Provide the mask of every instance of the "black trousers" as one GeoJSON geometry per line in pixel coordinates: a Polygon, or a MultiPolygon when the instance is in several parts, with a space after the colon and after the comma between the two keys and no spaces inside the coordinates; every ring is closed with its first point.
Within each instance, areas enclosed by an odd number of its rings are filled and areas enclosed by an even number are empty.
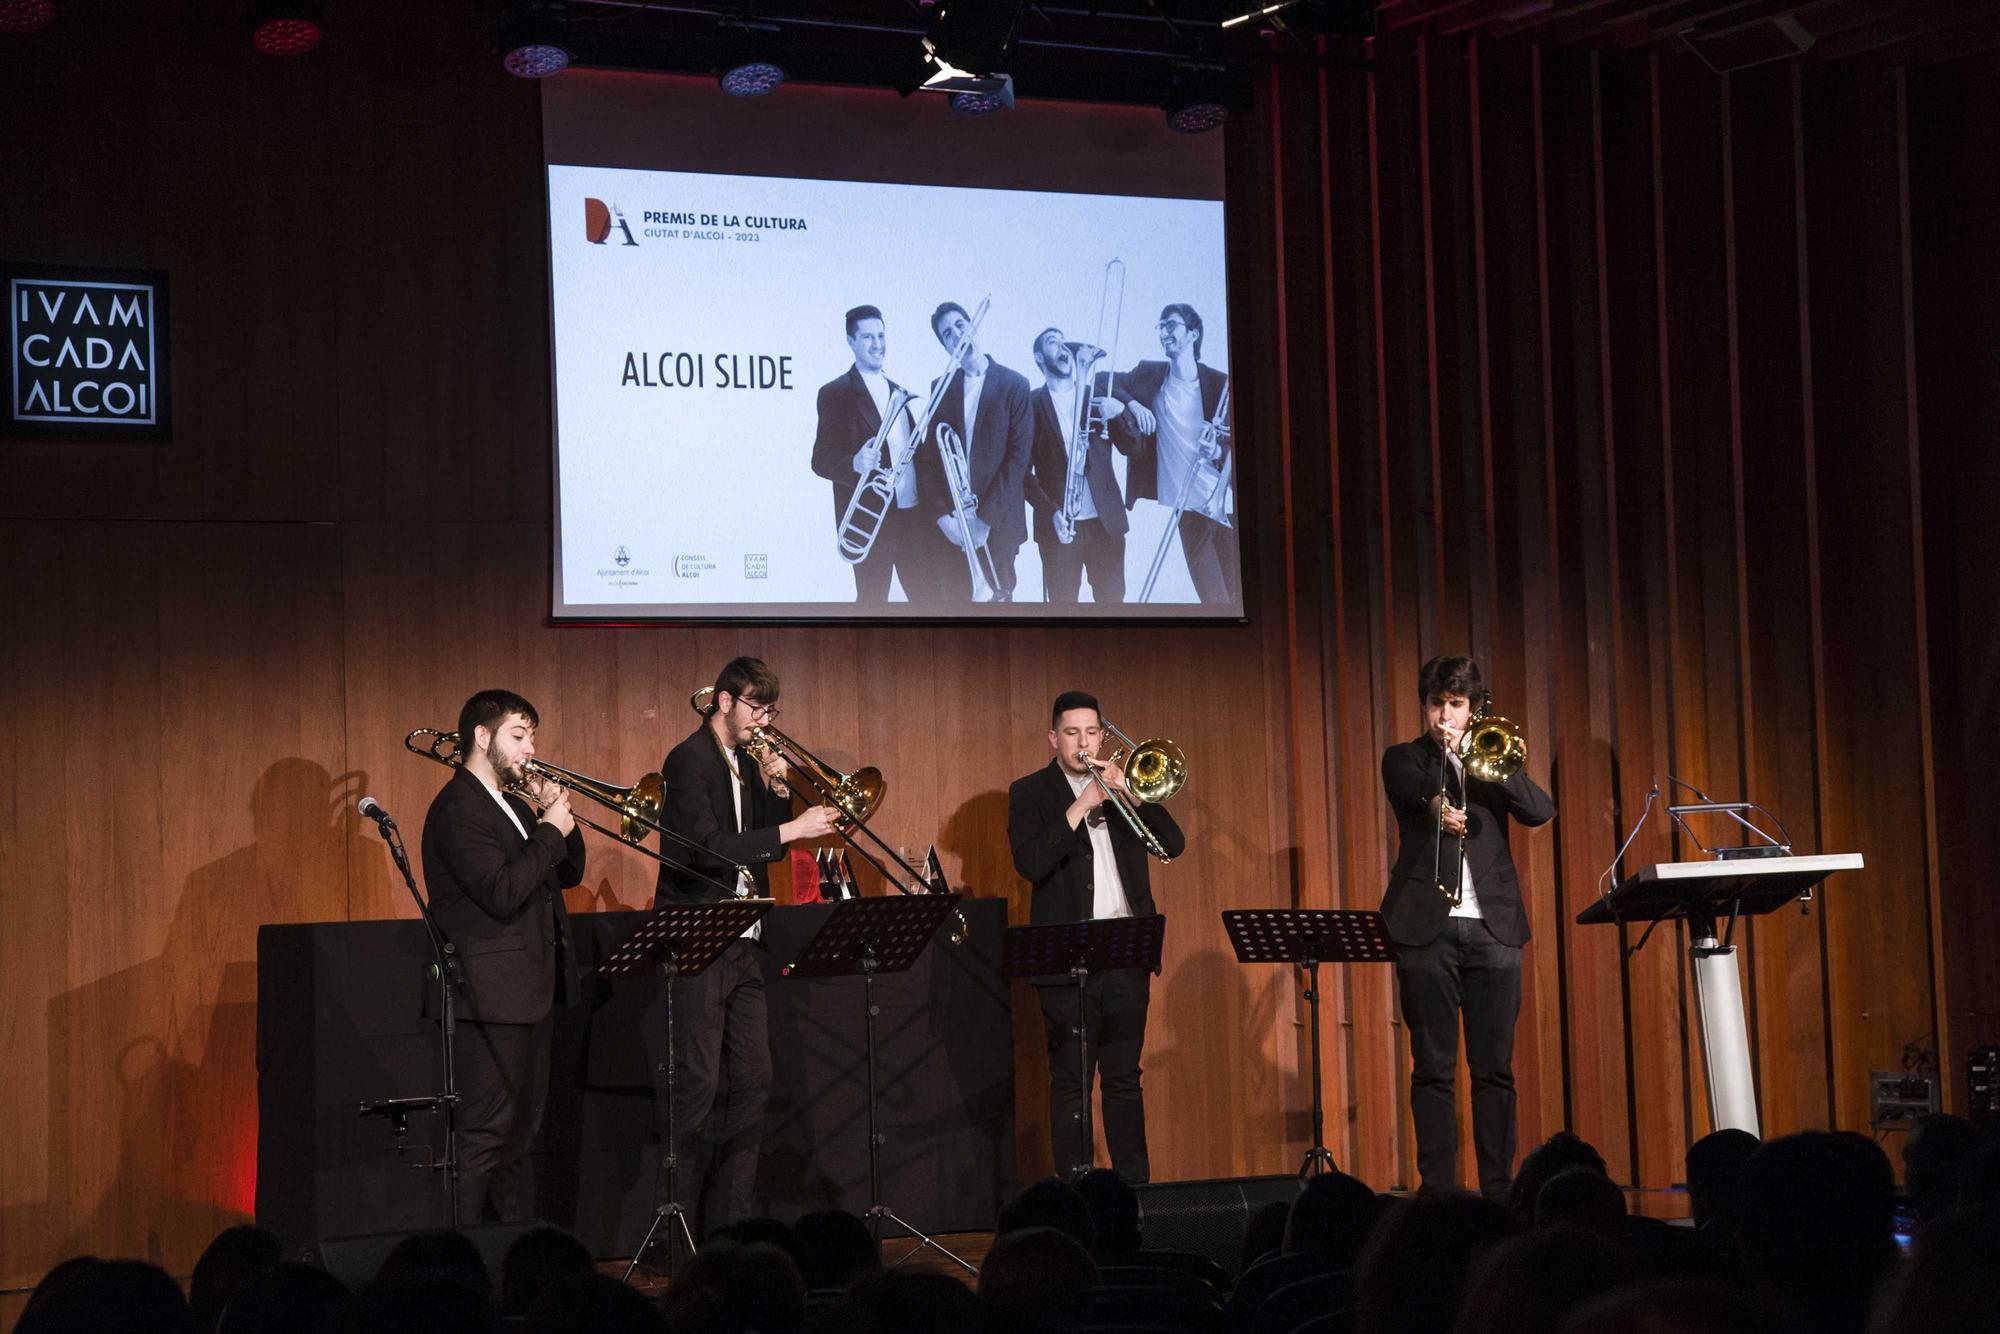
{"type": "MultiPolygon", "coordinates": [[[[962,548],[939,528],[936,518],[913,510],[899,513],[899,522],[909,522],[900,539],[897,568],[910,603],[954,613],[970,605],[973,593],[971,567],[962,548]]],[[[1017,580],[1016,565],[1020,543],[989,536],[987,547],[999,579],[998,601],[1011,601],[1017,580]]]]}
{"type": "Polygon", "coordinates": [[[532,1163],[529,1155],[540,1126],[548,1090],[554,1014],[535,1024],[502,1024],[459,1020],[454,1041],[455,1082],[459,1099],[457,1121],[460,1164],[460,1225],[485,1222],[489,1211],[498,1221],[518,1221],[535,1217],[532,1163]]]}
{"type": "Polygon", "coordinates": [[[902,532],[913,521],[914,511],[892,511],[884,519],[867,557],[853,566],[856,588],[856,603],[878,605],[887,603],[892,577],[898,567],[898,551],[902,532]]]}
{"type": "Polygon", "coordinates": [[[1190,511],[1182,514],[1178,525],[1192,580],[1201,603],[1230,603],[1238,599],[1239,545],[1236,529],[1190,511]]]}
{"type": "Polygon", "coordinates": [[[1500,943],[1481,919],[1453,917],[1434,940],[1421,947],[1399,945],[1396,966],[1399,992],[1412,1050],[1411,1098],[1421,1185],[1427,1189],[1455,1189],[1457,1137],[1455,1078],[1460,1024],[1462,1019],[1470,1079],[1474,1145],[1481,1193],[1503,1197],[1511,1184],[1516,1140],[1516,1093],[1511,1067],[1515,1023],[1519,1013],[1521,949],[1500,943]]]}
{"type": "Polygon", "coordinates": [[[703,1234],[752,1215],[754,1188],[766,1106],[772,1079],[762,945],[738,939],[715,963],[695,977],[674,980],[674,1154],[677,1172],[669,1195],[667,1154],[662,1153],[657,1199],[699,1208],[703,1234]]]}
{"type": "Polygon", "coordinates": [[[1125,534],[1108,532],[1100,519],[1092,518],[1078,522],[1073,542],[1064,544],[1051,537],[1047,542],[1038,541],[1044,575],[1045,600],[1050,603],[1067,605],[1079,603],[1082,577],[1087,569],[1094,605],[1119,604],[1125,600],[1125,534]]]}
{"type": "MultiPolygon", "coordinates": [[[[1089,976],[1084,996],[1084,1023],[1089,1074],[1101,1081],[1103,1128],[1112,1168],[1130,1184],[1150,1181],[1140,1064],[1150,993],[1151,974],[1139,969],[1122,969],[1089,976]]],[[[1078,997],[1074,984],[1038,986],[1050,1062],[1050,1130],[1053,1162],[1057,1174],[1066,1178],[1075,1165],[1089,1166],[1088,1151],[1081,1144],[1077,1120],[1091,1089],[1079,1082],[1076,1036],[1078,997]]]]}

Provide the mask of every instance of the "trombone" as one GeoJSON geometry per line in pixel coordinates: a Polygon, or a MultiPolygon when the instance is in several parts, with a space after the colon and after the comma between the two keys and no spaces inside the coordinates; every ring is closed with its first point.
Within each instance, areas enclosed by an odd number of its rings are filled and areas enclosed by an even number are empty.
{"type": "MultiPolygon", "coordinates": [[[[1487,691],[1456,748],[1467,779],[1503,784],[1525,766],[1529,749],[1523,729],[1510,719],[1487,713],[1492,698],[1487,691]]],[[[1463,900],[1464,833],[1457,834],[1458,852],[1453,884],[1447,884],[1443,875],[1442,851],[1444,810],[1450,804],[1446,775],[1446,757],[1441,747],[1439,785],[1440,802],[1434,829],[1434,878],[1438,888],[1456,908],[1463,900]]]]}
{"type": "Polygon", "coordinates": [[[1150,854],[1165,864],[1173,860],[1152,830],[1140,819],[1137,804],[1163,802],[1175,795],[1186,782],[1187,768],[1184,752],[1174,741],[1157,739],[1137,744],[1113,723],[1100,717],[1103,727],[1121,743],[1107,762],[1100,763],[1086,751],[1078,751],[1078,757],[1150,854]],[[1129,750],[1130,757],[1123,766],[1128,797],[1113,789],[1103,777],[1104,768],[1118,766],[1129,750]]]}
{"type": "Polygon", "coordinates": [[[1115,375],[1116,355],[1122,322],[1125,270],[1122,260],[1114,257],[1104,266],[1096,344],[1066,342],[1072,361],[1071,379],[1076,388],[1075,406],[1068,426],[1065,479],[1060,505],[1052,517],[1052,525],[1059,542],[1068,544],[1074,541],[1077,516],[1083,504],[1090,441],[1107,430],[1107,417],[1095,392],[1097,363],[1104,361],[1108,368],[1105,398],[1110,396],[1115,375]],[[1103,344],[1106,319],[1112,326],[1108,352],[1103,344]],[[1117,279],[1115,298],[1113,292],[1113,276],[1117,279]]]}
{"type": "MultiPolygon", "coordinates": [[[[620,788],[535,758],[524,761],[523,770],[529,778],[539,778],[619,812],[619,825],[615,830],[572,811],[576,823],[612,838],[665,865],[734,894],[737,886],[724,884],[686,864],[644,847],[643,840],[655,832],[694,850],[705,850],[691,839],[666,827],[662,821],[664,791],[662,775],[648,772],[630,787],[620,788]]],[[[413,753],[456,770],[463,765],[463,743],[459,733],[419,727],[406,735],[405,746],[413,753]],[[427,744],[417,744],[421,737],[429,737],[427,744]]],[[[509,783],[507,788],[542,810],[546,806],[525,783],[509,783]]]]}
{"type": "Polygon", "coordinates": [[[1212,418],[1203,424],[1198,440],[1198,448],[1161,536],[1140,594],[1140,603],[1149,603],[1183,513],[1188,509],[1197,477],[1212,475],[1212,491],[1196,510],[1218,523],[1227,525],[1226,498],[1232,475],[1235,455],[1233,445],[1228,450],[1219,472],[1209,475],[1207,464],[1213,454],[1221,452],[1221,440],[1233,434],[1228,421],[1230,383],[1225,381],[1212,418]]]}
{"type": "MultiPolygon", "coordinates": [[[[934,884],[871,830],[866,822],[886,795],[886,783],[879,770],[871,766],[844,775],[774,725],[768,723],[754,726],[743,744],[760,763],[775,753],[805,780],[819,802],[839,811],[834,831],[879,871],[886,881],[905,894],[949,892],[941,880],[934,884]],[[856,841],[857,832],[872,841],[902,872],[900,879],[879,857],[856,841]]],[[[703,686],[689,697],[690,708],[705,718],[714,712],[714,686],[703,686]]],[[[954,939],[963,935],[963,915],[954,926],[954,939]]]]}

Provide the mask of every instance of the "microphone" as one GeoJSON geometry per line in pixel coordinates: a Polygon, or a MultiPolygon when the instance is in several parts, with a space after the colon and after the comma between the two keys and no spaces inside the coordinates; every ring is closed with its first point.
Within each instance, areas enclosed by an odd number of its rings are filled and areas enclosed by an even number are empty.
{"type": "Polygon", "coordinates": [[[357,805],[357,809],[360,814],[377,822],[380,827],[386,830],[396,828],[396,824],[387,811],[371,796],[364,796],[357,805]]]}

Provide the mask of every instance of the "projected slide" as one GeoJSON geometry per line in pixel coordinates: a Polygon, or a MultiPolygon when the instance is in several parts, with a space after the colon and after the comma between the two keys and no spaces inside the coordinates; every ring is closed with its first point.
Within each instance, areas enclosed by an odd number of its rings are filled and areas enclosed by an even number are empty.
{"type": "Polygon", "coordinates": [[[1052,616],[1241,616],[1222,203],[1217,201],[551,165],[549,169],[558,516],[554,611],[557,618],[1033,618],[1052,616]]]}

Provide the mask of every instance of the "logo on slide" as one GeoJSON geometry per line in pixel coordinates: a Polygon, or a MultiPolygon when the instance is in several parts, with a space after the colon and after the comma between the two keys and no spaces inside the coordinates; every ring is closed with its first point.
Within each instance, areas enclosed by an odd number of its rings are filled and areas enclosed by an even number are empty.
{"type": "Polygon", "coordinates": [[[615,563],[621,567],[629,566],[631,559],[630,553],[626,547],[621,545],[615,551],[614,558],[615,563]]]}
{"type": "Polygon", "coordinates": [[[614,226],[624,237],[623,245],[635,247],[638,243],[634,238],[620,210],[614,205],[607,206],[602,200],[587,197],[584,202],[586,240],[595,245],[605,244],[614,226]]]}

